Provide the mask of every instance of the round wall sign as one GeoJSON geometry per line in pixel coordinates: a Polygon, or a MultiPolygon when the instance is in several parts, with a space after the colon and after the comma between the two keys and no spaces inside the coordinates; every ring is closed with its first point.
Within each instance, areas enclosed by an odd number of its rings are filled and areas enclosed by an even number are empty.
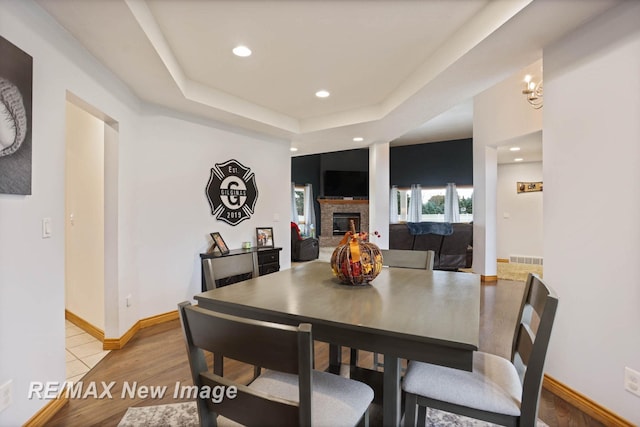
{"type": "Polygon", "coordinates": [[[245,167],[236,160],[233,159],[223,163],[216,163],[212,169],[206,189],[207,198],[211,208],[212,215],[215,215],[217,219],[234,226],[246,219],[250,218],[253,213],[258,196],[258,192],[255,180],[255,175],[251,172],[250,168],[245,167]]]}

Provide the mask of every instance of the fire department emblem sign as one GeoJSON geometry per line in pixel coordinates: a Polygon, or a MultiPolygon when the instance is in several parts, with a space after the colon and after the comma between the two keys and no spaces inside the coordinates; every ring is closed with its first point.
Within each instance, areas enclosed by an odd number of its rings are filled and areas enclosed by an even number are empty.
{"type": "Polygon", "coordinates": [[[206,187],[206,193],[210,206],[212,214],[218,219],[234,226],[247,219],[253,214],[258,195],[258,192],[255,180],[255,176],[250,169],[244,166],[236,160],[233,159],[223,163],[216,163],[212,169],[208,183],[206,187]]]}

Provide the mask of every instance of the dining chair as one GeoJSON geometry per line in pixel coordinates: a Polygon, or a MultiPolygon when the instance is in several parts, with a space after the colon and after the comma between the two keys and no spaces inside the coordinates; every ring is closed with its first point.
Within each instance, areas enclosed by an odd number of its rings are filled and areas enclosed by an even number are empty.
{"type": "Polygon", "coordinates": [[[392,267],[407,268],[422,269],[433,270],[435,254],[434,250],[410,250],[388,249],[381,250],[384,266],[392,267]]]}
{"type": "MultiPolygon", "coordinates": [[[[420,269],[433,270],[435,254],[434,250],[428,250],[424,251],[414,250],[382,249],[381,252],[382,253],[383,265],[388,267],[420,269]]],[[[350,354],[350,363],[353,367],[357,364],[358,356],[358,349],[351,349],[350,354]]],[[[384,363],[378,359],[380,354],[373,352],[373,368],[375,369],[383,367],[384,363]]]]}
{"type": "Polygon", "coordinates": [[[273,426],[296,425],[341,426],[368,425],[369,415],[368,409],[374,395],[373,390],[364,383],[313,369],[314,350],[311,324],[290,326],[239,317],[193,306],[187,301],[178,305],[193,383],[198,389],[197,407],[201,426],[216,426],[218,421],[225,422],[231,421],[248,426],[273,426]],[[248,385],[241,384],[210,371],[204,356],[203,349],[232,359],[266,368],[263,373],[248,385]],[[226,398],[214,400],[206,394],[205,390],[216,390],[226,398]]]}
{"type": "Polygon", "coordinates": [[[401,386],[405,394],[405,426],[416,426],[416,407],[429,407],[505,426],[534,426],[536,422],[545,360],[558,303],[558,298],[554,291],[535,274],[529,274],[515,335],[511,360],[487,353],[478,351],[473,354],[473,368],[470,372],[411,360],[401,386]]]}
{"type": "Polygon", "coordinates": [[[202,264],[206,290],[211,290],[217,288],[216,281],[234,276],[245,275],[246,278],[252,278],[255,270],[253,253],[245,253],[239,255],[215,257],[202,259],[202,264]]]}

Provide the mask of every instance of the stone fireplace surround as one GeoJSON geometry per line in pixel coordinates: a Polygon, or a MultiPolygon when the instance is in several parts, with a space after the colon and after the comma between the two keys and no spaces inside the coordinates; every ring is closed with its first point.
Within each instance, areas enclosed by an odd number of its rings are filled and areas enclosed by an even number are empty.
{"type": "Polygon", "coordinates": [[[334,247],[338,245],[343,236],[333,236],[333,213],[360,213],[360,227],[361,231],[369,232],[369,200],[356,199],[352,200],[348,199],[318,199],[320,206],[320,217],[321,215],[319,241],[320,247],[334,247]]]}

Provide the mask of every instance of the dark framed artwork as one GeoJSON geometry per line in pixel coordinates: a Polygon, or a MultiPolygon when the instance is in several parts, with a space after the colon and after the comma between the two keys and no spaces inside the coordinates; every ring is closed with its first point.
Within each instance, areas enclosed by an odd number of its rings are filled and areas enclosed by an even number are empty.
{"type": "Polygon", "coordinates": [[[32,94],[33,58],[4,38],[0,36],[0,99],[0,193],[8,194],[31,195],[32,161],[32,94]]]}
{"type": "Polygon", "coordinates": [[[256,239],[258,248],[273,248],[274,246],[273,232],[273,228],[269,227],[260,227],[256,229],[256,239]]]}
{"type": "Polygon", "coordinates": [[[219,232],[210,233],[215,247],[216,245],[222,254],[226,254],[230,252],[230,251],[220,234],[219,232]]]}

